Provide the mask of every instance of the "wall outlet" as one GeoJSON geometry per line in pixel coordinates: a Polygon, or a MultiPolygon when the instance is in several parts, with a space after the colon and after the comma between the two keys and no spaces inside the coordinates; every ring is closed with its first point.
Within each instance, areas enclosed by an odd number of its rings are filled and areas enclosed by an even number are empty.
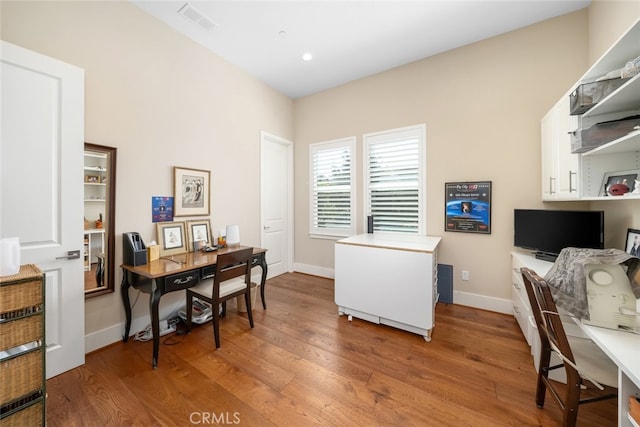
{"type": "Polygon", "coordinates": [[[469,271],[466,270],[462,270],[461,275],[463,277],[461,277],[463,281],[468,281],[469,279],[469,271]]]}

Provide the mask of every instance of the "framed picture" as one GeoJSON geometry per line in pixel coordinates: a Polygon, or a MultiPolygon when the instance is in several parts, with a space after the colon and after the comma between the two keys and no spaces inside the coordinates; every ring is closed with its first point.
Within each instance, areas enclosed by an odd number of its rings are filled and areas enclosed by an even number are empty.
{"type": "Polygon", "coordinates": [[[475,233],[491,234],[491,189],[492,185],[491,181],[482,181],[480,182],[459,182],[445,183],[445,231],[451,231],[475,233]]]}
{"type": "Polygon", "coordinates": [[[628,229],[627,232],[626,243],[625,248],[625,252],[629,253],[629,254],[640,258],[640,230],[632,229],[628,229]]]}
{"type": "Polygon", "coordinates": [[[603,182],[599,196],[618,196],[634,192],[636,180],[638,180],[640,176],[640,170],[628,170],[626,171],[608,172],[604,174],[603,182]]]}
{"type": "Polygon", "coordinates": [[[85,182],[88,183],[100,183],[101,181],[101,180],[100,176],[96,175],[85,175],[85,182]]]}
{"type": "Polygon", "coordinates": [[[159,252],[160,256],[168,256],[186,252],[187,250],[185,228],[185,222],[162,222],[160,223],[156,223],[157,237],[159,248],[159,252]]]}
{"type": "Polygon", "coordinates": [[[174,216],[197,216],[210,214],[210,171],[185,168],[174,166],[174,216]]]}
{"type": "Polygon", "coordinates": [[[186,225],[187,231],[188,245],[188,249],[190,252],[194,250],[194,242],[198,241],[202,241],[205,246],[212,246],[211,239],[210,224],[209,220],[202,220],[198,221],[187,221],[186,225]]]}

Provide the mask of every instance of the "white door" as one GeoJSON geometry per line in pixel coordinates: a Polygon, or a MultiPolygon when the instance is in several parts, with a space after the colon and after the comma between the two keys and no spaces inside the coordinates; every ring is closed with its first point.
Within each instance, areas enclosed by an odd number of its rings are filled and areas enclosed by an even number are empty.
{"type": "Polygon", "coordinates": [[[268,278],[272,277],[291,271],[293,248],[293,178],[293,146],[291,142],[265,132],[261,132],[261,221],[262,225],[261,246],[267,250],[268,278]]]}
{"type": "Polygon", "coordinates": [[[83,190],[82,185],[84,130],[84,71],[76,67],[8,43],[0,41],[1,105],[0,185],[0,237],[19,237],[21,246],[21,264],[36,264],[46,275],[45,311],[46,315],[45,338],[47,347],[46,376],[50,378],[84,363],[84,301],[82,256],[72,259],[64,258],[69,251],[81,251],[83,240],[83,190]]]}

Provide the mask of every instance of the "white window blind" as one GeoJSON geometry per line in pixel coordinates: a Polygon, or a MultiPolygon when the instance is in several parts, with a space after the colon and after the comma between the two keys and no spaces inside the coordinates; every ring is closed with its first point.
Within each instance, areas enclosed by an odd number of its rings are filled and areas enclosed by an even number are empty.
{"type": "Polygon", "coordinates": [[[379,231],[424,234],[425,190],[425,125],[411,127],[364,135],[365,153],[365,211],[374,216],[374,230],[379,231]]]}
{"type": "Polygon", "coordinates": [[[335,236],[348,236],[354,234],[355,226],[355,193],[354,189],[355,179],[353,159],[355,143],[355,137],[310,145],[310,161],[311,181],[310,198],[311,202],[310,211],[310,233],[314,235],[335,236]]]}

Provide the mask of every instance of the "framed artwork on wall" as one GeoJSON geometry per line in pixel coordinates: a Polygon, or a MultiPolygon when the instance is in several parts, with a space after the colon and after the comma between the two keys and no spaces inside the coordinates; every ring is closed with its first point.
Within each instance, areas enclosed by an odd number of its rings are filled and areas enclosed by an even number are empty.
{"type": "Polygon", "coordinates": [[[210,171],[186,168],[174,166],[174,216],[202,216],[210,214],[210,171]]]}
{"type": "Polygon", "coordinates": [[[491,193],[492,181],[482,181],[480,182],[457,182],[445,183],[445,231],[451,231],[475,233],[491,234],[491,193]]]}

